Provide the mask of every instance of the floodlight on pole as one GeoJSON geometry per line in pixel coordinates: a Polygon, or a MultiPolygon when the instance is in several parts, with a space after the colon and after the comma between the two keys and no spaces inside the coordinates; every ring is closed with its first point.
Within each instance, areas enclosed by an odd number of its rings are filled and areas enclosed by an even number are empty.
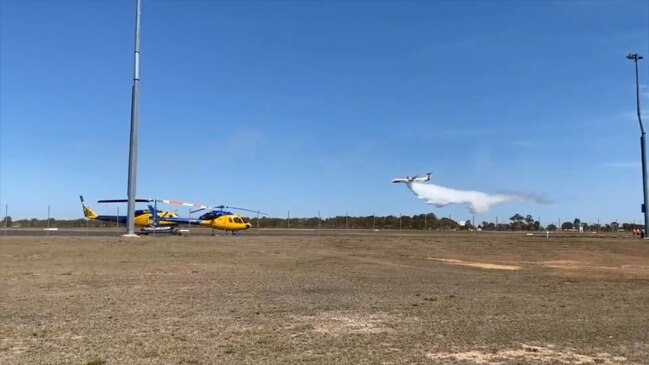
{"type": "Polygon", "coordinates": [[[134,74],[132,90],[131,115],[129,155],[128,184],[127,194],[128,198],[127,227],[127,232],[126,236],[135,237],[134,219],[135,207],[137,159],[137,131],[139,100],[139,66],[140,44],[140,26],[141,0],[136,0],[136,16],[135,39],[134,62],[134,74]]]}
{"type": "Polygon", "coordinates": [[[625,57],[630,60],[634,61],[635,65],[636,100],[637,114],[639,124],[641,132],[641,155],[642,167],[643,189],[643,203],[641,209],[644,215],[644,238],[647,239],[647,234],[649,234],[649,194],[647,180],[646,150],[646,135],[641,118],[640,99],[639,80],[638,61],[644,58],[640,55],[636,53],[634,54],[629,54],[625,57]]]}

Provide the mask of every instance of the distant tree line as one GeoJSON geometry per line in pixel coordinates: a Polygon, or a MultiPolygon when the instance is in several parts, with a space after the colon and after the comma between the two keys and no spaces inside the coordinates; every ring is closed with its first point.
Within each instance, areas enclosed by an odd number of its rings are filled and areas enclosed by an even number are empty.
{"type": "Polygon", "coordinates": [[[483,222],[477,227],[483,230],[510,230],[537,231],[542,230],[555,231],[560,230],[578,230],[580,226],[583,231],[603,231],[607,232],[623,230],[628,231],[638,228],[642,228],[642,224],[613,222],[602,224],[597,223],[591,224],[583,222],[577,217],[572,221],[563,222],[560,227],[552,223],[544,227],[539,221],[534,219],[531,215],[523,216],[518,213],[509,218],[510,223],[500,223],[497,225],[491,222],[483,222]]]}
{"type": "MultiPolygon", "coordinates": [[[[277,218],[263,217],[259,218],[259,228],[289,228],[312,229],[320,228],[327,229],[425,229],[433,230],[452,229],[458,229],[460,224],[452,219],[446,218],[439,218],[434,214],[430,213],[411,216],[396,216],[392,215],[384,216],[338,216],[318,219],[317,217],[303,218],[277,218]]],[[[254,227],[257,227],[257,219],[253,217],[250,221],[254,227]]]]}
{"type": "MultiPolygon", "coordinates": [[[[641,228],[641,224],[611,222],[603,224],[590,224],[583,222],[578,218],[564,222],[558,227],[554,224],[550,224],[544,227],[530,215],[524,216],[518,213],[509,218],[509,222],[489,222],[485,221],[475,226],[472,221],[457,221],[444,217],[440,218],[432,213],[409,216],[339,216],[324,218],[313,217],[301,218],[280,218],[272,217],[248,218],[253,227],[266,228],[321,229],[377,229],[381,230],[392,229],[417,230],[470,230],[499,231],[534,231],[579,230],[580,225],[584,231],[616,231],[620,230],[629,231],[635,228],[641,228]]],[[[116,227],[118,223],[84,219],[60,220],[49,218],[49,227],[65,228],[78,227],[116,227]]],[[[14,220],[9,215],[0,222],[0,226],[5,227],[5,221],[8,227],[44,228],[48,226],[48,220],[35,218],[14,220]]]]}
{"type": "MultiPolygon", "coordinates": [[[[117,223],[92,220],[87,220],[83,218],[71,220],[58,220],[54,218],[49,218],[49,227],[65,228],[78,227],[115,227],[117,223]]],[[[35,219],[37,218],[14,220],[9,216],[4,217],[0,223],[1,227],[12,227],[41,228],[48,227],[48,219],[35,219]]]]}

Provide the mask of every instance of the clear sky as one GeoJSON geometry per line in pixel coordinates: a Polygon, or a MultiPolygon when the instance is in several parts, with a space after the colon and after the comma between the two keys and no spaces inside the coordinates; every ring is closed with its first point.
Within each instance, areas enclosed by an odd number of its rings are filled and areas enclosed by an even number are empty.
{"type": "MultiPolygon", "coordinates": [[[[640,221],[642,194],[638,121],[635,115],[634,64],[624,58],[630,51],[644,55],[640,70],[646,122],[649,126],[649,1],[424,1],[342,2],[142,1],[141,90],[137,196],[239,206],[263,210],[274,216],[309,216],[413,214],[430,213],[460,219],[472,218],[464,206],[437,208],[423,203],[402,185],[390,184],[392,178],[434,171],[433,182],[443,186],[492,192],[514,191],[537,194],[553,201],[550,205],[507,203],[475,217],[476,221],[506,219],[517,213],[541,218],[543,224],[560,219],[640,221]]],[[[134,34],[134,1],[0,1],[0,216],[8,203],[12,218],[46,217],[49,204],[54,218],[82,218],[78,195],[82,193],[99,213],[113,214],[116,205],[98,206],[97,199],[126,197],[134,34]]]]}

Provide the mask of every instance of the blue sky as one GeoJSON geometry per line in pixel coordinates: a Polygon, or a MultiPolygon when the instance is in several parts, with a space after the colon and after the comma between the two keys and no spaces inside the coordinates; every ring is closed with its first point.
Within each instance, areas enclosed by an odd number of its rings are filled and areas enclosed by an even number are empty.
{"type": "MultiPolygon", "coordinates": [[[[549,205],[507,203],[474,218],[478,221],[530,214],[546,223],[560,219],[640,221],[642,196],[638,125],[635,113],[634,69],[624,55],[634,51],[649,57],[649,2],[643,1],[369,2],[290,2],[142,1],[141,88],[137,196],[249,207],[277,216],[316,216],[429,213],[460,219],[472,218],[464,206],[436,208],[416,199],[404,186],[389,183],[392,178],[433,171],[436,185],[489,192],[515,191],[537,194],[554,201],[549,205]]],[[[84,194],[88,201],[126,196],[133,53],[134,1],[23,1],[1,0],[0,5],[0,205],[14,218],[46,217],[49,204],[56,219],[82,217],[77,195],[84,194]]],[[[648,58],[641,62],[641,84],[649,84],[648,58]]],[[[112,213],[117,207],[93,205],[100,213],[112,213]]],[[[649,88],[643,87],[644,110],[649,110],[649,88]]]]}

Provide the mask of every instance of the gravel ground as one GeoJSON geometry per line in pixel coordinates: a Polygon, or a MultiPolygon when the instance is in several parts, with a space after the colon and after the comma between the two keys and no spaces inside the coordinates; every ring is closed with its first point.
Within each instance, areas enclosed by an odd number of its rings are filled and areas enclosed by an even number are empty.
{"type": "Polygon", "coordinates": [[[273,236],[205,237],[142,237],[135,239],[116,237],[0,237],[0,360],[1,364],[51,363],[102,364],[304,363],[561,364],[649,364],[649,243],[629,238],[603,237],[539,238],[520,234],[468,233],[399,234],[273,236]]]}

